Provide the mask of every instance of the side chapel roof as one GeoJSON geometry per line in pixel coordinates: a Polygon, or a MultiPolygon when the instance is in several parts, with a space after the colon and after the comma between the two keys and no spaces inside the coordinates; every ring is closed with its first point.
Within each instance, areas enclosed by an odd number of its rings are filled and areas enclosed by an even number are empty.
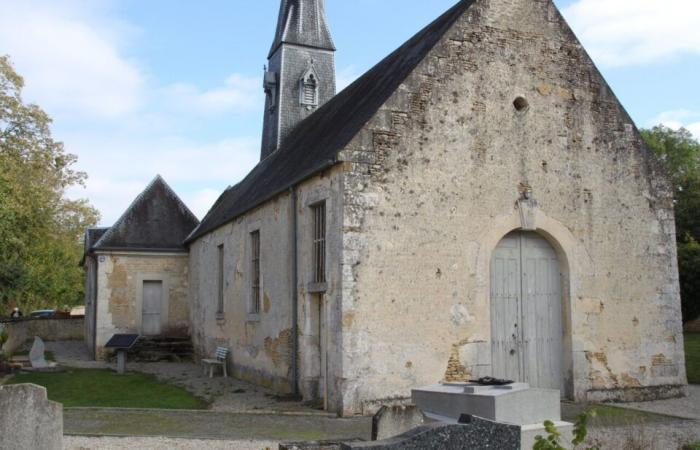
{"type": "Polygon", "coordinates": [[[199,224],[199,220],[189,209],[159,174],[133,202],[113,226],[107,229],[88,230],[86,239],[101,234],[98,240],[86,248],[86,252],[98,250],[113,251],[118,250],[175,252],[185,250],[183,243],[186,238],[199,224]]]}

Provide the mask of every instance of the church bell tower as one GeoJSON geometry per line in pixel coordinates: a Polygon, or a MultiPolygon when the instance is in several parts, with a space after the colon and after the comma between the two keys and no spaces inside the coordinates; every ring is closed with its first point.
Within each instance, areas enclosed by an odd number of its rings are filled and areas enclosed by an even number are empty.
{"type": "Polygon", "coordinates": [[[278,149],[290,131],[300,122],[333,97],[336,92],[335,65],[334,56],[335,48],[327,22],[324,0],[282,0],[276,33],[264,75],[264,89],[266,93],[261,161],[278,149]]]}

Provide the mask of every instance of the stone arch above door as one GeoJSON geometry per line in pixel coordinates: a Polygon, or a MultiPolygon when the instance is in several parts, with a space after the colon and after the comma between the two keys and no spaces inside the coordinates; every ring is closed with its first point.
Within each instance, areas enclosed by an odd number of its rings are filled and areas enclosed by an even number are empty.
{"type": "MultiPolygon", "coordinates": [[[[569,398],[584,398],[586,389],[587,367],[583,350],[575,335],[578,323],[575,311],[575,304],[572,300],[581,297],[581,288],[584,278],[593,276],[593,262],[582,243],[575,237],[567,227],[535,206],[527,211],[528,228],[544,237],[552,246],[557,254],[563,276],[562,287],[562,297],[564,316],[563,326],[564,330],[564,354],[563,359],[565,396],[569,398]]],[[[490,305],[490,281],[491,259],[494,251],[501,240],[511,232],[523,229],[523,213],[517,206],[510,215],[499,216],[485,226],[483,234],[479,238],[475,273],[477,281],[474,296],[478,303],[486,306],[490,305]]],[[[490,324],[488,334],[490,337],[490,324]]]]}

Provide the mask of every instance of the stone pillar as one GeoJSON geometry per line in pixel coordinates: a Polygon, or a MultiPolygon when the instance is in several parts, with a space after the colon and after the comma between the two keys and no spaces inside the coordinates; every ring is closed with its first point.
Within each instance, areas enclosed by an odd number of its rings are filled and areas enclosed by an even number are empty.
{"type": "Polygon", "coordinates": [[[0,386],[0,448],[5,449],[28,450],[36,449],[49,450],[62,450],[63,444],[63,427],[62,404],[47,400],[47,393],[45,388],[32,384],[19,384],[15,385],[0,386]]]}

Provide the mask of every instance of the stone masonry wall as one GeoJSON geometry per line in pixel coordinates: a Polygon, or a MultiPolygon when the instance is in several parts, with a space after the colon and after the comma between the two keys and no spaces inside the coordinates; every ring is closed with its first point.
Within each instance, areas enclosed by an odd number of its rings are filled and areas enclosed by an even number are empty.
{"type": "MultiPolygon", "coordinates": [[[[230,365],[237,377],[272,388],[281,393],[292,393],[293,314],[293,224],[292,193],[287,192],[193,243],[190,249],[190,294],[192,305],[193,344],[199,357],[211,355],[217,346],[227,346],[231,351],[230,365]],[[261,254],[262,301],[260,315],[249,315],[251,296],[251,261],[250,232],[260,230],[261,254]],[[218,245],[224,245],[224,314],[218,314],[217,270],[218,245]]],[[[320,372],[319,327],[319,294],[312,294],[307,290],[312,279],[311,256],[313,232],[310,207],[320,201],[326,201],[328,238],[327,249],[328,259],[327,290],[323,296],[328,305],[326,312],[330,379],[329,394],[339,404],[340,398],[335,386],[341,374],[339,338],[333,330],[340,331],[340,264],[340,225],[342,206],[339,202],[341,170],[337,169],[312,178],[301,184],[296,190],[298,231],[298,290],[299,374],[301,393],[306,401],[318,397],[320,372]]]]}
{"type": "Polygon", "coordinates": [[[104,357],[104,346],[111,336],[117,333],[141,333],[143,281],[163,281],[163,302],[164,308],[161,314],[162,335],[176,337],[190,335],[188,288],[189,279],[188,272],[188,254],[156,254],[98,253],[98,262],[96,341],[96,356],[99,360],[104,357]]]}
{"type": "Polygon", "coordinates": [[[380,404],[407,397],[411,388],[443,380],[490,374],[490,344],[489,269],[491,253],[502,237],[522,224],[516,202],[528,187],[540,206],[534,213],[538,230],[558,251],[562,265],[566,394],[581,400],[651,388],[684,385],[685,375],[671,190],[658,163],[644,147],[635,127],[550,0],[478,0],[342,153],[345,160],[343,244],[342,363],[343,413],[372,413],[380,404]],[[520,96],[530,105],[520,112],[513,105],[520,96]]]}
{"type": "Polygon", "coordinates": [[[1,350],[7,354],[11,354],[20,349],[25,342],[32,341],[36,335],[45,341],[55,341],[82,340],[84,333],[84,318],[60,319],[26,319],[7,322],[0,325],[0,329],[4,328],[8,335],[8,339],[3,345],[1,350]]]}

